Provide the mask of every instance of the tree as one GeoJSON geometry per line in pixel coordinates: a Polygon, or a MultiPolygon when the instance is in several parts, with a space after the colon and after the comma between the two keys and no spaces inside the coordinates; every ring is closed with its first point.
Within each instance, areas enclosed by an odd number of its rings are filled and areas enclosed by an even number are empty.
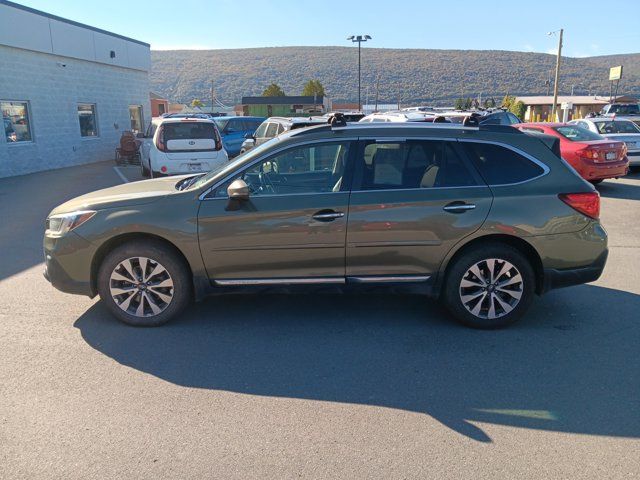
{"type": "Polygon", "coordinates": [[[496,104],[495,100],[492,98],[486,98],[484,102],[484,107],[487,108],[494,108],[496,104]]]}
{"type": "Polygon", "coordinates": [[[512,102],[511,107],[510,105],[509,111],[518,117],[519,119],[523,120],[525,115],[526,110],[526,106],[522,101],[518,101],[516,102],[512,102]]]}
{"type": "Polygon", "coordinates": [[[200,100],[196,98],[194,98],[191,102],[191,107],[203,107],[204,105],[204,103],[200,100]]]}
{"type": "Polygon", "coordinates": [[[464,108],[465,110],[469,110],[472,108],[473,104],[473,102],[471,98],[467,97],[464,101],[464,108]]]}
{"type": "Polygon", "coordinates": [[[454,109],[457,110],[464,110],[465,108],[465,99],[463,98],[459,98],[455,100],[454,109]]]}
{"type": "Polygon", "coordinates": [[[277,84],[273,83],[272,83],[263,91],[262,96],[266,97],[270,97],[287,96],[284,92],[277,84]]]}
{"type": "Polygon", "coordinates": [[[514,102],[515,104],[515,97],[506,94],[502,101],[501,107],[510,110],[511,107],[514,102]]]}
{"type": "Polygon", "coordinates": [[[305,85],[303,89],[302,96],[324,96],[325,94],[324,88],[319,80],[309,80],[305,85]]]}

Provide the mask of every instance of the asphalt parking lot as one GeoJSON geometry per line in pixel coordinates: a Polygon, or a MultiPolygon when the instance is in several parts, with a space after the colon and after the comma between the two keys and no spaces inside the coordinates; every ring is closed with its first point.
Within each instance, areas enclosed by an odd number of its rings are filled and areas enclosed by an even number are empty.
{"type": "Polygon", "coordinates": [[[537,300],[526,319],[508,330],[476,332],[451,323],[437,305],[417,296],[381,295],[263,295],[214,298],[193,307],[178,321],[157,329],[136,329],[116,322],[98,300],[59,293],[43,279],[41,243],[45,216],[56,204],[81,193],[139,178],[135,166],[116,170],[108,162],[0,180],[0,478],[138,478],[536,478],[638,478],[640,466],[640,174],[602,183],[602,220],[610,236],[610,258],[603,277],[592,284],[555,291],[537,300]]]}

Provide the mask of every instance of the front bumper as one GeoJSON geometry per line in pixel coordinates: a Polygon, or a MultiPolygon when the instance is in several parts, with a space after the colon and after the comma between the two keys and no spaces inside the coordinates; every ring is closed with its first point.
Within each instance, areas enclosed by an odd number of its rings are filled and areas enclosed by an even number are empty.
{"type": "Polygon", "coordinates": [[[91,264],[95,251],[94,245],[72,231],[62,237],[44,237],[44,252],[45,266],[44,277],[57,289],[66,293],[84,295],[91,297],[95,296],[91,283],[91,264]]]}
{"type": "Polygon", "coordinates": [[[640,150],[633,150],[635,151],[630,151],[627,153],[627,157],[629,161],[629,165],[632,166],[640,166],[640,150]]]}

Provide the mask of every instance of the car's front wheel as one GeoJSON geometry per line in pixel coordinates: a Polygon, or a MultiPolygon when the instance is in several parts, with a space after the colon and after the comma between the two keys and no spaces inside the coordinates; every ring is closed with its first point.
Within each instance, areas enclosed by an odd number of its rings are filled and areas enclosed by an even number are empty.
{"type": "Polygon", "coordinates": [[[444,303],[452,315],[463,324],[476,328],[499,328],[513,323],[522,317],[528,309],[533,298],[535,290],[535,277],[533,268],[529,260],[517,249],[505,244],[491,243],[473,248],[463,254],[454,261],[447,273],[443,294],[444,303]]]}
{"type": "Polygon", "coordinates": [[[106,255],[98,271],[97,285],[100,297],[112,313],[123,322],[136,326],[157,326],[165,323],[177,315],[190,303],[192,287],[191,275],[183,259],[171,249],[159,242],[149,241],[133,241],[117,247],[106,255]]]}

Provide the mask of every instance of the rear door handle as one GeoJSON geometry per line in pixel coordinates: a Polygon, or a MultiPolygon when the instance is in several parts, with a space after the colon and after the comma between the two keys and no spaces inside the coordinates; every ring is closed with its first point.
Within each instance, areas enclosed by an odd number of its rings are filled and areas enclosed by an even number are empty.
{"type": "Polygon", "coordinates": [[[444,210],[451,213],[463,213],[467,211],[472,210],[476,208],[476,204],[470,204],[460,201],[455,201],[457,202],[452,202],[443,207],[443,211],[444,210]]]}
{"type": "Polygon", "coordinates": [[[327,222],[335,220],[335,219],[344,217],[345,214],[342,212],[338,212],[331,210],[321,210],[312,216],[313,219],[318,221],[327,222]]]}

